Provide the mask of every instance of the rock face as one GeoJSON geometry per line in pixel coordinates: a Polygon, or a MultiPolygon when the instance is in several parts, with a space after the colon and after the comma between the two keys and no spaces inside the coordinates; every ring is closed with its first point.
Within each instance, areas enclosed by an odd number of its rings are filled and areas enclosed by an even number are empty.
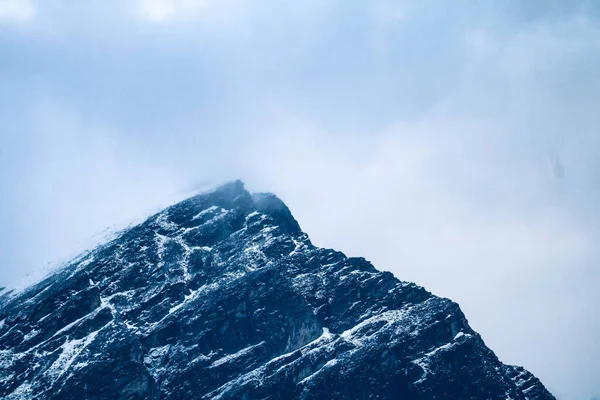
{"type": "Polygon", "coordinates": [[[504,365],[473,331],[456,303],[436,296],[413,284],[400,281],[388,272],[379,272],[363,258],[348,258],[342,252],[314,247],[282,201],[272,194],[250,194],[238,180],[210,192],[190,198],[159,213],[71,263],[42,282],[20,293],[0,292],[0,398],[9,399],[462,399],[550,400],[554,398],[535,377],[522,368],[504,365]]]}

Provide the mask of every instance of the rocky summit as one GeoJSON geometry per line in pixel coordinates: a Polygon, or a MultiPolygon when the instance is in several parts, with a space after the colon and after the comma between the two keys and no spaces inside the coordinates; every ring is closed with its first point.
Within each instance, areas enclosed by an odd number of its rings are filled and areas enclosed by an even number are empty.
{"type": "Polygon", "coordinates": [[[21,292],[0,292],[0,399],[406,399],[549,400],[554,398],[532,374],[520,367],[504,365],[474,332],[456,303],[436,296],[415,284],[397,280],[391,273],[378,271],[366,259],[347,257],[339,251],[314,247],[284,203],[273,194],[250,194],[239,180],[172,206],[120,234],[117,238],[75,259],[39,283],[21,292]]]}

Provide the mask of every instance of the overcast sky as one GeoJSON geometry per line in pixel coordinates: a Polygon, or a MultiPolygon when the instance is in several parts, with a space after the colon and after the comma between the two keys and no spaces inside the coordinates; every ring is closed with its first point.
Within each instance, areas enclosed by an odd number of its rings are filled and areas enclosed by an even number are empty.
{"type": "Polygon", "coordinates": [[[27,274],[59,263],[102,240],[106,228],[121,227],[197,190],[238,177],[251,191],[275,191],[288,205],[315,244],[372,260],[375,266],[459,302],[473,327],[504,362],[525,365],[561,399],[587,400],[600,394],[600,129],[600,4],[596,1],[532,0],[474,1],[222,0],[0,0],[0,285],[18,285],[27,274]]]}

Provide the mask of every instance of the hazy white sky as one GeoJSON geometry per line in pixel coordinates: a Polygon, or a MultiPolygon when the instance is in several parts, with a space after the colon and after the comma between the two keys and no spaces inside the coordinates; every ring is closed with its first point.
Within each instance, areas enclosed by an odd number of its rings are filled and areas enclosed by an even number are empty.
{"type": "Polygon", "coordinates": [[[66,259],[98,242],[107,226],[121,226],[205,186],[240,177],[250,190],[276,192],[287,204],[315,244],[368,258],[378,267],[460,303],[472,325],[504,362],[521,364],[535,372],[560,399],[588,400],[600,394],[600,255],[597,244],[600,238],[600,4],[595,1],[530,0],[480,1],[359,1],[137,0],[124,1],[0,0],[0,285],[15,285],[28,273],[66,259]]]}

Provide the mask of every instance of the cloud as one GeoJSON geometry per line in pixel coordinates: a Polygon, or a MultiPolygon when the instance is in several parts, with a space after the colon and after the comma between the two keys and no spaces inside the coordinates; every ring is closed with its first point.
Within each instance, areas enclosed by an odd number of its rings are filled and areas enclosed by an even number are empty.
{"type": "Polygon", "coordinates": [[[35,13],[35,9],[33,4],[31,0],[0,0],[0,22],[24,22],[32,19],[35,13]]]}
{"type": "Polygon", "coordinates": [[[243,5],[245,1],[239,0],[222,0],[218,1],[212,0],[137,0],[135,11],[136,15],[143,20],[152,23],[166,23],[176,21],[187,21],[200,19],[221,18],[228,16],[235,15],[243,5]]]}
{"type": "Polygon", "coordinates": [[[173,17],[176,13],[187,12],[196,8],[201,8],[201,6],[205,4],[205,1],[183,0],[140,0],[138,3],[138,10],[141,17],[153,22],[161,22],[169,18],[173,17]]]}

